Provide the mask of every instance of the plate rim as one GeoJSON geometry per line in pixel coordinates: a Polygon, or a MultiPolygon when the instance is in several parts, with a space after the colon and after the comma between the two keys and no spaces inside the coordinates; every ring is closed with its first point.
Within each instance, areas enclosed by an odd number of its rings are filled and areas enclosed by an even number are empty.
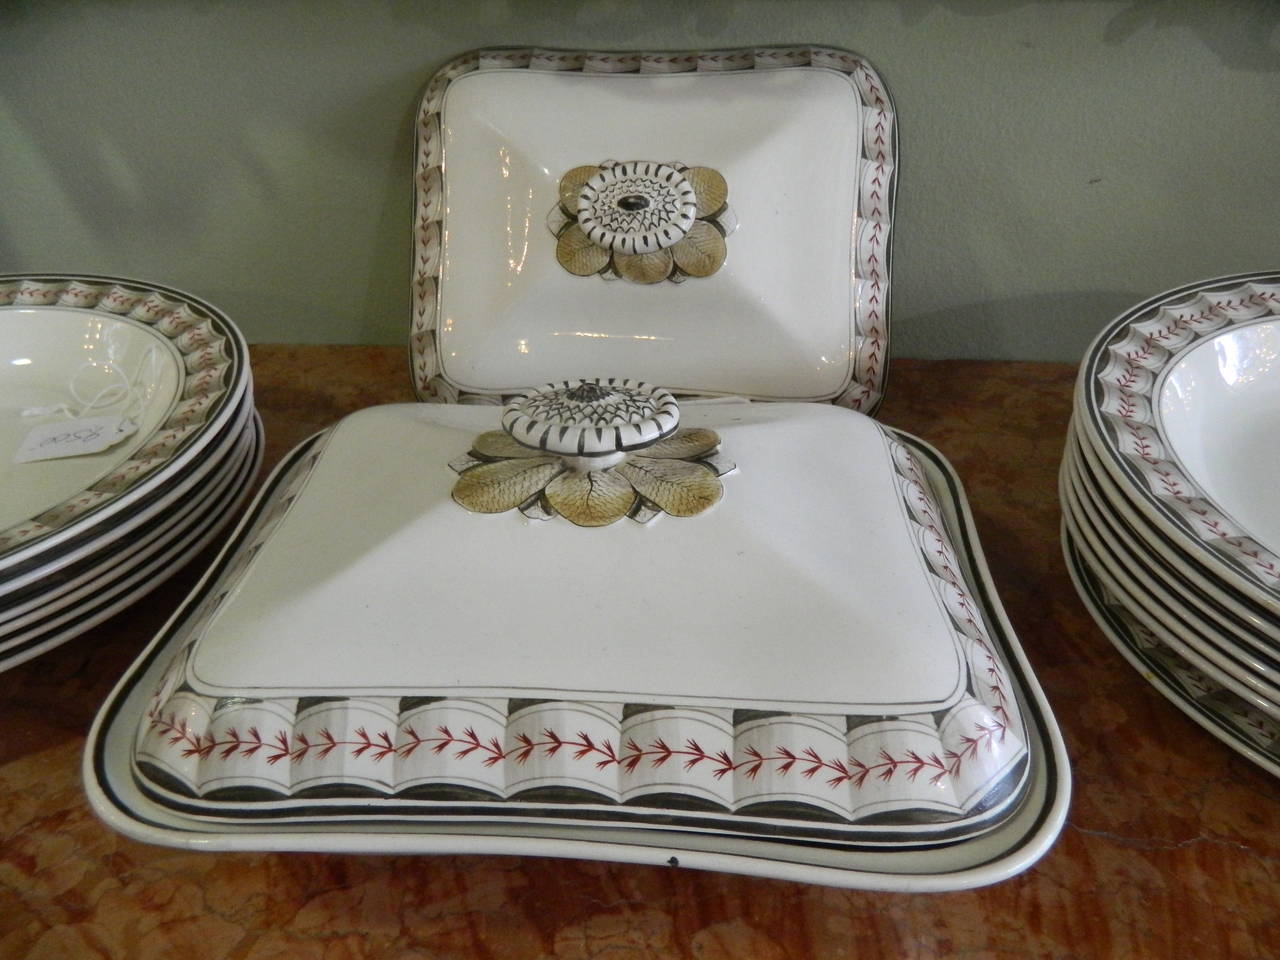
{"type": "Polygon", "coordinates": [[[1078,595],[1098,627],[1121,655],[1140,676],[1175,707],[1210,735],[1273,775],[1280,776],[1280,759],[1266,756],[1216,710],[1184,692],[1165,666],[1141,651],[1129,628],[1110,608],[1098,593],[1089,571],[1076,552],[1073,538],[1066,529],[1065,520],[1060,534],[1066,567],[1078,595]]]}
{"type": "Polygon", "coordinates": [[[114,550],[95,551],[79,562],[89,564],[76,574],[71,585],[60,585],[57,593],[35,591],[19,604],[5,606],[0,624],[0,655],[7,635],[84,599],[85,592],[96,589],[99,584],[116,580],[122,563],[131,569],[158,548],[162,549],[188,528],[196,526],[201,512],[214,508],[230,496],[253,451],[246,442],[230,451],[214,473],[204,482],[193,488],[191,501],[172,510],[159,513],[143,524],[128,540],[129,554],[123,557],[114,550]],[[15,607],[25,607],[18,613],[10,613],[15,607]]]}
{"type": "Polygon", "coordinates": [[[1166,646],[1195,669],[1241,700],[1257,700],[1251,706],[1264,712],[1272,712],[1280,720],[1280,702],[1242,678],[1250,673],[1246,666],[1202,637],[1196,625],[1184,619],[1179,611],[1148,598],[1146,602],[1139,598],[1143,586],[1134,582],[1122,560],[1109,546],[1102,546],[1102,536],[1092,525],[1091,519],[1075,512],[1074,490],[1064,497],[1063,521],[1070,533],[1077,556],[1085,562],[1094,580],[1124,604],[1130,615],[1152,633],[1158,635],[1166,646]]]}
{"type": "MultiPolygon", "coordinates": [[[[1150,541],[1117,511],[1115,504],[1108,500],[1084,461],[1084,455],[1077,447],[1073,452],[1071,470],[1075,500],[1095,513],[1091,525],[1097,533],[1106,535],[1108,545],[1124,538],[1125,543],[1116,549],[1119,555],[1139,565],[1142,578],[1158,584],[1164,591],[1176,598],[1180,606],[1213,633],[1220,634],[1235,648],[1248,647],[1252,652],[1245,655],[1252,657],[1259,656],[1276,662],[1275,677],[1280,681],[1280,639],[1270,645],[1262,634],[1251,634],[1253,628],[1239,614],[1208,592],[1192,571],[1168,563],[1158,548],[1152,551],[1150,541]]],[[[1151,530],[1152,537],[1160,535],[1151,530]]]]}
{"type": "Polygon", "coordinates": [[[1105,468],[1135,507],[1213,574],[1255,604],[1280,616],[1280,558],[1244,533],[1233,534],[1221,526],[1230,519],[1171,461],[1145,446],[1151,440],[1166,448],[1149,400],[1160,370],[1172,364],[1185,351],[1227,326],[1280,316],[1280,288],[1260,294],[1249,287],[1280,284],[1280,272],[1265,271],[1230,275],[1178,286],[1148,299],[1120,314],[1094,338],[1080,367],[1072,400],[1078,430],[1091,444],[1105,468]],[[1125,371],[1117,378],[1107,379],[1112,370],[1112,356],[1131,339],[1140,346],[1125,357],[1125,371]],[[1173,312],[1211,294],[1220,296],[1199,312],[1180,318],[1173,312]],[[1235,318],[1229,311],[1241,302],[1252,300],[1263,312],[1235,318]],[[1122,449],[1119,429],[1127,429],[1137,445],[1133,454],[1122,449]],[[1158,321],[1166,310],[1173,319],[1144,333],[1141,327],[1158,321]],[[1118,396],[1117,410],[1106,410],[1108,389],[1118,396]],[[1273,584],[1255,569],[1266,567],[1273,584]],[[1192,324],[1207,320],[1204,330],[1197,330],[1192,324]],[[1164,495],[1152,487],[1160,482],[1164,495]]]}
{"type": "Polygon", "coordinates": [[[76,638],[81,634],[120,612],[157,588],[212,545],[236,517],[253,487],[253,482],[260,468],[265,450],[264,432],[255,412],[254,421],[247,429],[256,431],[244,465],[244,482],[237,491],[226,490],[219,515],[206,521],[199,521],[188,530],[188,535],[195,530],[195,541],[171,544],[163,554],[166,559],[163,563],[155,556],[131,572],[130,576],[136,576],[142,567],[158,565],[158,569],[135,586],[125,588],[108,603],[99,605],[89,612],[55,628],[52,635],[45,633],[29,639],[0,655],[0,671],[14,667],[76,638]]]}
{"type": "Polygon", "coordinates": [[[84,530],[75,530],[73,536],[65,537],[49,551],[41,551],[17,564],[17,572],[9,571],[0,582],[0,603],[10,592],[30,586],[45,575],[77,562],[150,522],[170,508],[175,499],[184,495],[195,485],[201,483],[224,466],[223,461],[234,448],[256,412],[250,399],[246,398],[232,411],[230,429],[224,429],[195,457],[133,502],[103,518],[106,522],[87,525],[84,530]]]}
{"type": "MultiPolygon", "coordinates": [[[[1227,583],[1216,580],[1209,571],[1199,564],[1192,555],[1179,551],[1176,543],[1124,495],[1104,466],[1098,465],[1098,455],[1092,443],[1078,430],[1073,434],[1079,461],[1088,472],[1086,480],[1099,499],[1105,501],[1114,517],[1126,528],[1133,531],[1153,552],[1154,559],[1183,579],[1190,579],[1196,589],[1210,604],[1223,607],[1237,621],[1244,623],[1254,620],[1264,623],[1270,616],[1261,606],[1253,603],[1227,583]]],[[[1275,642],[1280,643],[1280,633],[1275,642]]]]}

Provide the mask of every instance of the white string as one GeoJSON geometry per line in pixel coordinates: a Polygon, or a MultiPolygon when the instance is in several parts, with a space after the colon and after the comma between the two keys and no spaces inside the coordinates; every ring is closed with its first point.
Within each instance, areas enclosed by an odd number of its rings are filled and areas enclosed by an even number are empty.
{"type": "Polygon", "coordinates": [[[158,350],[152,345],[139,360],[132,379],[116,362],[90,360],[81,365],[68,384],[68,389],[74,402],[80,406],[77,411],[67,402],[46,406],[36,406],[23,409],[20,415],[27,417],[61,414],[70,419],[80,419],[90,412],[110,408],[122,402],[127,404],[120,412],[123,427],[139,414],[153,390],[158,370],[158,350]],[[91,397],[85,398],[76,384],[87,369],[105,367],[110,375],[119,379],[107,384],[91,397]],[[144,381],[148,387],[140,386],[144,381]]]}

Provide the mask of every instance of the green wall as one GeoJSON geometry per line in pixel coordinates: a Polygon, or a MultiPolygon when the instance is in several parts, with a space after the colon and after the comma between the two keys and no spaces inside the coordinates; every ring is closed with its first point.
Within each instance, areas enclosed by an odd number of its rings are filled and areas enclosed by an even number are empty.
{"type": "Polygon", "coordinates": [[[174,285],[219,304],[254,341],[403,343],[408,322],[412,124],[421,90],[432,71],[455,54],[486,44],[611,49],[705,48],[816,42],[857,50],[880,69],[897,103],[902,155],[894,266],[894,354],[902,356],[1076,360],[1097,328],[1122,308],[1170,286],[1223,273],[1280,267],[1280,3],[1096,2],[767,0],[607,0],[336,3],[103,3],[8,3],[0,6],[0,272],[57,271],[117,274],[174,285]]]}

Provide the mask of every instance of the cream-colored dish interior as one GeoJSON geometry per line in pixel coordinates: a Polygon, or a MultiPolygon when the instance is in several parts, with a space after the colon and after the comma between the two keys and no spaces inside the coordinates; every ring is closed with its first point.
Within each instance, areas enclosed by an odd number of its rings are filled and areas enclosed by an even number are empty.
{"type": "Polygon", "coordinates": [[[1280,419],[1280,321],[1273,319],[1226,329],[1193,347],[1169,370],[1158,390],[1158,414],[1162,433],[1178,463],[1213,502],[1242,526],[1248,535],[1274,551],[1280,550],[1280,498],[1275,494],[1280,473],[1280,419]]]}
{"type": "Polygon", "coordinates": [[[162,422],[178,399],[184,372],[173,344],[145,324],[125,318],[78,309],[55,307],[14,307],[0,310],[0,490],[0,529],[8,528],[76,495],[130,457],[162,422]],[[37,425],[70,421],[66,410],[36,411],[65,405],[73,414],[81,411],[76,395],[86,400],[120,395],[120,400],[83,413],[87,418],[130,412],[138,429],[101,453],[15,464],[14,456],[28,433],[37,425]]]}
{"type": "Polygon", "coordinates": [[[863,110],[850,78],[830,69],[799,68],[718,74],[614,75],[501,70],[476,72],[453,81],[446,95],[442,123],[445,192],[438,329],[443,376],[462,390],[495,393],[578,376],[624,376],[658,383],[677,391],[741,394],[770,399],[830,399],[845,389],[852,375],[854,308],[851,280],[863,110]],[[558,264],[547,216],[558,204],[558,181],[567,170],[608,159],[672,161],[717,169],[725,177],[738,227],[727,239],[728,259],[713,276],[645,285],[570,275],[558,264]]]}

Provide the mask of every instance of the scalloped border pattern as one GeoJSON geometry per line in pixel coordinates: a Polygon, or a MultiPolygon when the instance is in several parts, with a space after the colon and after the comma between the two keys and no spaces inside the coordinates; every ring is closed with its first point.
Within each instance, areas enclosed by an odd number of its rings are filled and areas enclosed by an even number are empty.
{"type": "Polygon", "coordinates": [[[800,46],[676,53],[602,53],[533,49],[483,49],[460,56],[437,71],[428,83],[419,111],[416,135],[415,209],[412,278],[412,316],[409,345],[413,383],[419,399],[430,402],[502,403],[503,397],[463,392],[443,378],[436,337],[439,280],[442,263],[441,229],[443,196],[441,113],[446,89],[452,81],[477,69],[516,69],[641,74],[737,71],[821,66],[846,75],[866,107],[858,175],[858,211],[853,230],[853,372],[851,382],[833,403],[872,415],[883,397],[889,342],[890,240],[896,184],[897,143],[896,116],[890,95],[875,69],[857,54],[835,48],[800,46]]]}
{"type": "Polygon", "coordinates": [[[1160,375],[1201,339],[1229,326],[1280,316],[1280,284],[1272,273],[1232,286],[1211,282],[1151,301],[1122,316],[1109,334],[1102,338],[1089,360],[1094,389],[1082,391],[1085,403],[1106,428],[1103,432],[1111,454],[1127,471],[1133,481],[1131,488],[1185,535],[1210,548],[1210,555],[1255,584],[1280,603],[1280,557],[1257,542],[1211,500],[1176,464],[1160,431],[1153,394],[1160,375]]]}
{"type": "Polygon", "coordinates": [[[128,490],[163,467],[223,406],[228,387],[227,374],[234,361],[223,319],[215,317],[174,291],[166,289],[163,293],[146,285],[106,280],[98,284],[82,280],[0,279],[0,306],[57,306],[104,312],[146,323],[170,340],[183,358],[184,378],[178,404],[167,419],[130,458],[82,492],[28,520],[0,532],[0,554],[27,545],[79,519],[128,490]]]}

